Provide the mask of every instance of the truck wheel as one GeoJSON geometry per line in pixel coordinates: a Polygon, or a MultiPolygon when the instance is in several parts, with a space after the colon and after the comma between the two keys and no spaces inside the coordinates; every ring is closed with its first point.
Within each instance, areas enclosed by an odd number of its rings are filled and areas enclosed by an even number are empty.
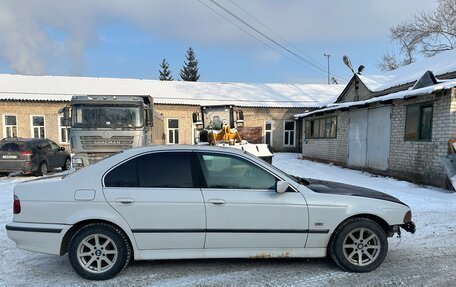
{"type": "Polygon", "coordinates": [[[373,270],[380,266],[386,257],[388,249],[388,245],[386,233],[378,224],[371,220],[362,218],[355,218],[344,223],[336,229],[332,240],[329,246],[329,253],[334,262],[347,271],[356,272],[368,272],[373,270]]]}
{"type": "Polygon", "coordinates": [[[61,167],[63,171],[69,170],[71,167],[71,160],[68,156],[65,160],[65,161],[62,167],[61,167]]]}
{"type": "Polygon", "coordinates": [[[41,162],[38,169],[36,173],[36,176],[43,176],[47,174],[48,172],[48,167],[46,163],[46,162],[42,161],[44,162],[41,162]]]}
{"type": "Polygon", "coordinates": [[[130,260],[131,256],[131,248],[125,236],[121,230],[105,223],[94,223],[86,226],[77,231],[70,241],[68,249],[69,260],[71,265],[75,272],[85,279],[94,280],[104,280],[112,278],[118,274],[126,267],[130,260]]]}

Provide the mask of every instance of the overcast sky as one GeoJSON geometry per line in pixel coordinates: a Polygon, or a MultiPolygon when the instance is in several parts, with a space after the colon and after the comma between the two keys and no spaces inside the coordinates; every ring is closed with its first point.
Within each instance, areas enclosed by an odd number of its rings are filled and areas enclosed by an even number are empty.
{"type": "Polygon", "coordinates": [[[390,27],[408,19],[415,13],[433,10],[438,4],[433,0],[274,0],[117,0],[1,0],[0,5],[0,73],[43,75],[62,75],[158,79],[159,66],[163,58],[169,62],[173,77],[177,80],[189,46],[195,50],[201,74],[200,81],[235,82],[279,82],[326,83],[327,58],[323,54],[330,54],[330,71],[342,83],[350,79],[351,73],[342,62],[343,55],[349,55],[355,69],[362,64],[366,66],[365,74],[379,74],[377,63],[385,52],[396,53],[399,48],[388,39],[390,27]],[[235,17],[241,19],[296,54],[299,58],[260,35],[235,17]],[[219,4],[236,16],[229,14],[215,3],[219,4]]]}

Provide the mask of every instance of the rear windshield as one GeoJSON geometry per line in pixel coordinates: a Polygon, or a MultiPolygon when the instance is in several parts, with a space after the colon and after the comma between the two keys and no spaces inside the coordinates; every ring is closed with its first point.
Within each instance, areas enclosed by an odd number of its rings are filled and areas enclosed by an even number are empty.
{"type": "Polygon", "coordinates": [[[27,149],[27,144],[23,142],[0,142],[0,151],[23,151],[27,149]]]}

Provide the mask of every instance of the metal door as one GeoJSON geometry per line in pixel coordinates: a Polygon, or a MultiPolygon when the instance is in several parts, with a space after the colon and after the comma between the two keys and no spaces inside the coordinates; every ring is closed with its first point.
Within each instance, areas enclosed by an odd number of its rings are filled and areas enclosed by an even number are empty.
{"type": "Polygon", "coordinates": [[[367,124],[368,125],[367,132],[367,167],[372,169],[381,170],[388,170],[388,163],[390,147],[391,115],[391,106],[386,107],[377,108],[369,110],[367,124]]]}
{"type": "Polygon", "coordinates": [[[355,167],[365,167],[366,163],[367,145],[367,121],[368,109],[358,109],[360,110],[349,111],[349,122],[348,145],[348,165],[355,167]]]}

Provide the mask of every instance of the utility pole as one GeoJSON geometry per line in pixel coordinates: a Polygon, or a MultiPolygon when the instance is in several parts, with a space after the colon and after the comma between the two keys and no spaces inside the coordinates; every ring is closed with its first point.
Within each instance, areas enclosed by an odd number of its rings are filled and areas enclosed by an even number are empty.
{"type": "Polygon", "coordinates": [[[329,62],[330,54],[328,53],[329,54],[324,53],[324,56],[327,57],[327,80],[329,86],[330,84],[330,71],[329,62]]]}

